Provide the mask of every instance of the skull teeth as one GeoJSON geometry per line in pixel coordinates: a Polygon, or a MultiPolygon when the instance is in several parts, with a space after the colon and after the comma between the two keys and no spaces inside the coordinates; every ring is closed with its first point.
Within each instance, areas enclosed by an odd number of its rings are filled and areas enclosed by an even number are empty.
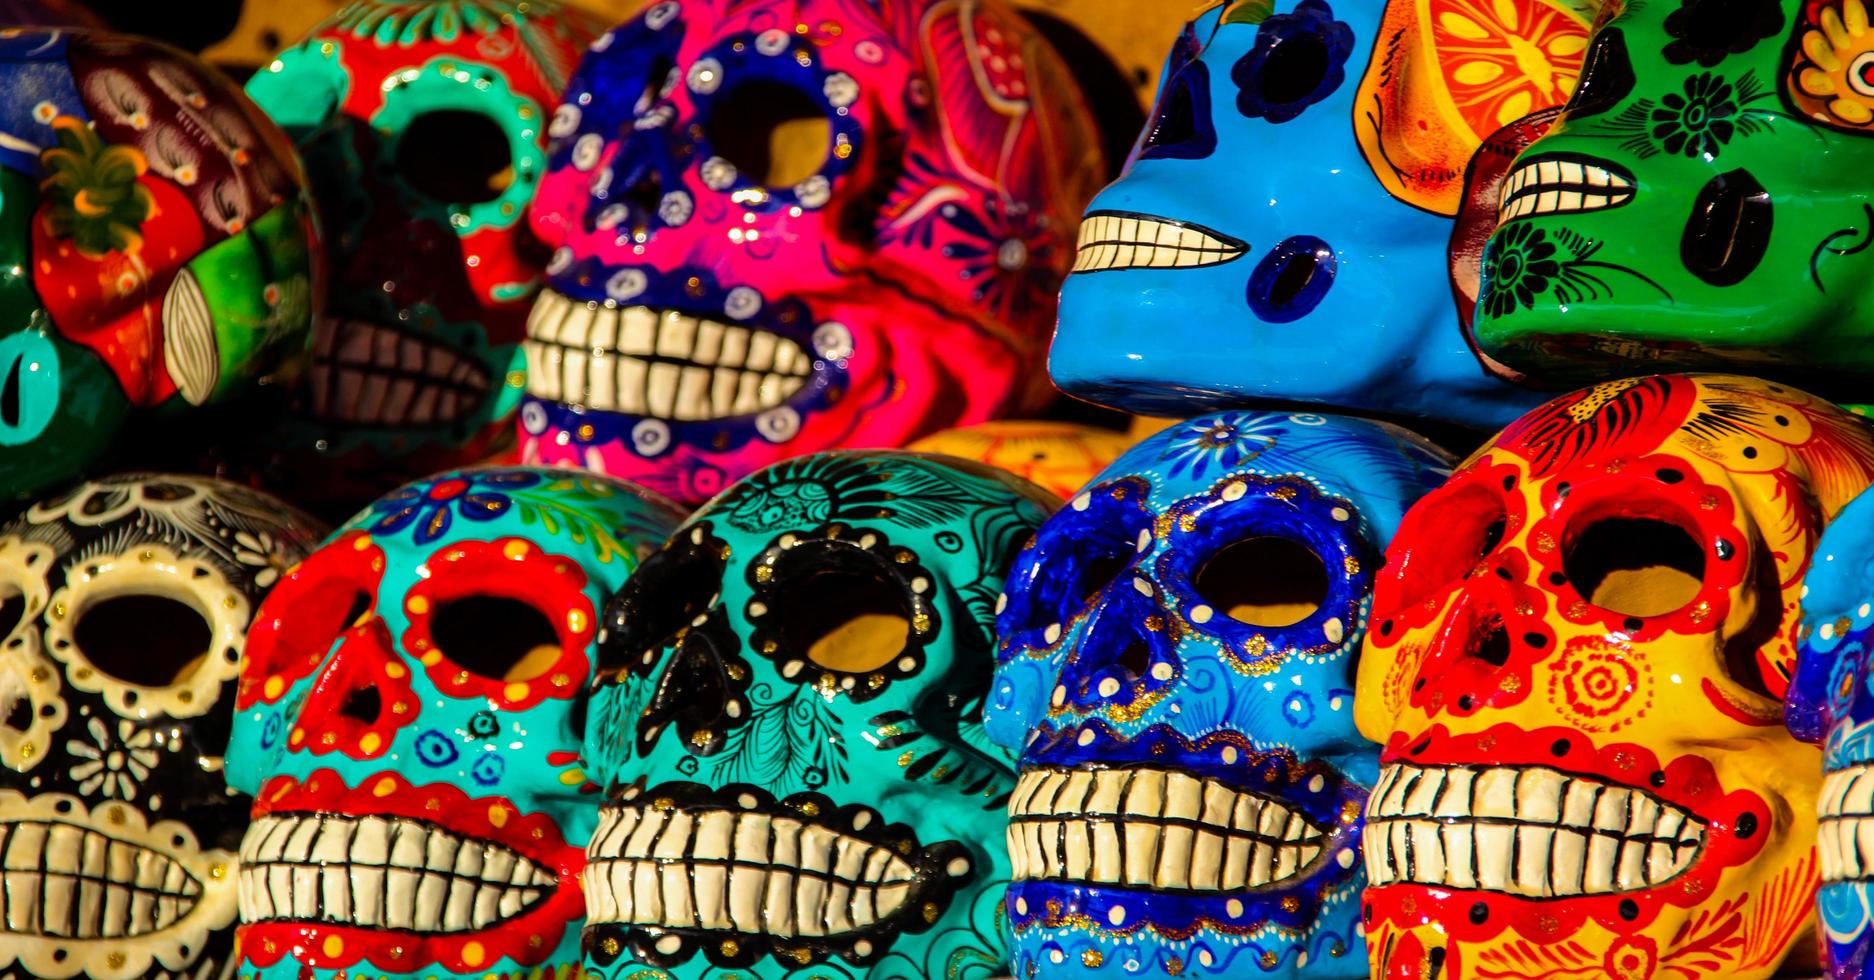
{"type": "Polygon", "coordinates": [[[1324,851],[1324,829],[1279,801],[1178,772],[1148,768],[1097,770],[1033,769],[1022,774],[1011,797],[1008,839],[1013,880],[1048,879],[1206,892],[1267,888],[1294,878],[1311,868],[1324,851]]]}
{"type": "Polygon", "coordinates": [[[1693,814],[1642,791],[1541,767],[1426,767],[1400,764],[1385,767],[1368,801],[1363,847],[1370,885],[1423,884],[1541,898],[1613,894],[1655,888],[1679,876],[1696,860],[1706,839],[1706,825],[1693,814]]]}
{"type": "Polygon", "coordinates": [[[783,938],[830,937],[864,930],[898,911],[909,901],[918,882],[915,867],[892,849],[794,817],[713,807],[662,808],[640,805],[614,805],[604,808],[588,850],[588,866],[583,878],[589,924],[615,923],[761,934],[783,938]]]}
{"type": "Polygon", "coordinates": [[[1604,165],[1583,160],[1551,157],[1529,160],[1510,173],[1503,183],[1498,211],[1498,225],[1526,216],[1585,212],[1615,208],[1628,203],[1635,194],[1633,181],[1628,175],[1604,165]]]}
{"type": "Polygon", "coordinates": [[[506,847],[406,818],[309,813],[265,816],[251,824],[242,842],[238,892],[242,920],[248,923],[273,920],[329,922],[364,928],[447,933],[481,930],[524,913],[559,886],[558,876],[506,847]]]}
{"type": "Polygon", "coordinates": [[[773,332],[648,307],[577,301],[547,290],[542,293],[530,315],[526,348],[529,394],[543,400],[576,405],[593,410],[680,421],[706,420],[752,415],[778,407],[804,388],[814,373],[815,356],[793,340],[773,332]]]}
{"type": "Polygon", "coordinates": [[[360,321],[322,318],[317,328],[308,380],[309,412],[315,419],[357,425],[388,426],[449,424],[480,406],[490,384],[487,368],[440,343],[397,329],[360,321]]]}
{"type": "Polygon", "coordinates": [[[1240,257],[1248,248],[1243,242],[1220,232],[1193,223],[1127,212],[1101,211],[1088,214],[1080,225],[1074,274],[1137,268],[1191,268],[1225,263],[1240,257]]]}
{"type": "Polygon", "coordinates": [[[202,884],[174,858],[90,829],[55,821],[22,820],[0,823],[0,916],[5,933],[93,940],[141,936],[169,928],[190,913],[202,897],[202,884]]]}
{"type": "Polygon", "coordinates": [[[1818,803],[1820,864],[1823,882],[1862,881],[1874,879],[1874,765],[1860,765],[1828,772],[1824,779],[1818,803]]]}

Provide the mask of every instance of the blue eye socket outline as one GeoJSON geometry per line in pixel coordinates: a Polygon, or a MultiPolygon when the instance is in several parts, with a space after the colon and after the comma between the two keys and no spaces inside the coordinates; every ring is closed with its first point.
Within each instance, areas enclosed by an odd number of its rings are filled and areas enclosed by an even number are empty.
{"type": "Polygon", "coordinates": [[[1259,118],[1278,124],[1299,117],[1305,109],[1330,97],[1345,81],[1345,66],[1354,46],[1354,33],[1346,23],[1336,20],[1328,3],[1323,0],[1301,0],[1292,13],[1273,15],[1261,21],[1255,46],[1232,66],[1231,77],[1238,88],[1236,107],[1246,118],[1259,118]]]}
{"type": "Polygon", "coordinates": [[[1208,67],[1199,59],[1200,47],[1192,24],[1187,24],[1168,59],[1163,86],[1133,159],[1204,159],[1216,151],[1217,139],[1212,116],[1208,67]]]}

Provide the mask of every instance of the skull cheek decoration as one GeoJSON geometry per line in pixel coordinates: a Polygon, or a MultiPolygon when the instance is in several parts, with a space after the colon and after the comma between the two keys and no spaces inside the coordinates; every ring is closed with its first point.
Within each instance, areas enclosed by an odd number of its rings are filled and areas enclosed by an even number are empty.
{"type": "Polygon", "coordinates": [[[1200,417],[1139,442],[1045,525],[1014,565],[998,622],[1001,647],[986,722],[994,741],[1020,754],[1020,778],[1010,803],[1009,845],[1015,868],[1007,902],[1016,937],[1015,975],[1196,976],[1365,977],[1358,913],[1361,802],[1375,775],[1374,751],[1355,732],[1349,660],[1365,629],[1369,585],[1382,548],[1408,505],[1449,471],[1445,457],[1402,430],[1349,418],[1224,412],[1200,417]]]}
{"type": "Polygon", "coordinates": [[[1190,414],[1192,401],[1215,408],[1254,399],[1315,402],[1493,426],[1505,423],[1538,400],[1482,370],[1452,314],[1445,254],[1467,159],[1486,136],[1522,115],[1562,102],[1579,64],[1587,16],[1571,3],[1527,0],[1481,5],[1429,0],[1294,0],[1276,5],[1221,3],[1190,24],[1168,58],[1152,120],[1125,173],[1092,203],[1081,226],[1076,264],[1064,286],[1049,370],[1064,391],[1130,411],[1190,414]]]}
{"type": "Polygon", "coordinates": [[[1874,236],[1874,213],[1863,199],[1871,150],[1867,123],[1874,96],[1864,72],[1874,41],[1856,27],[1867,15],[1861,0],[1823,2],[1672,0],[1662,3],[1613,5],[1590,45],[1580,83],[1558,125],[1521,155],[1499,201],[1499,224],[1486,255],[1476,331],[1484,350],[1515,368],[1584,384],[1641,359],[1664,368],[1739,368],[1812,374],[1819,383],[1868,374],[1871,362],[1852,325],[1864,321],[1874,252],[1857,246],[1874,236]]]}
{"type": "Polygon", "coordinates": [[[769,462],[835,446],[900,446],[923,434],[1036,406],[1048,396],[1039,363],[1078,214],[1102,172],[1095,130],[1058,58],[1026,24],[993,0],[920,0],[879,6],[833,0],[788,4],[694,0],[657,3],[592,46],[554,117],[551,170],[534,205],[533,222],[542,239],[556,246],[549,284],[528,325],[528,399],[521,413],[521,440],[528,461],[571,463],[641,480],[682,500],[699,501],[769,462]]]}
{"type": "Polygon", "coordinates": [[[313,360],[290,431],[287,464],[328,497],[369,499],[385,489],[376,475],[388,471],[413,476],[481,459],[505,432],[520,398],[520,340],[547,254],[525,225],[524,211],[546,169],[546,119],[583,46],[602,26],[587,15],[546,0],[525,5],[358,0],[337,13],[248,82],[251,95],[295,138],[316,186],[334,274],[328,312],[314,326],[313,360]]]}
{"type": "Polygon", "coordinates": [[[1053,503],[1039,488],[962,460],[900,452],[813,455],[759,471],[701,509],[630,581],[610,606],[585,747],[591,775],[607,788],[607,801],[588,850],[586,964],[594,976],[704,977],[723,967],[754,978],[889,975],[992,977],[1006,974],[1007,951],[998,917],[1008,858],[997,842],[1012,778],[1005,759],[981,737],[981,703],[992,665],[993,607],[1008,561],[1053,503]]]}
{"type": "Polygon", "coordinates": [[[255,796],[254,822],[241,844],[242,969],[258,977],[328,977],[364,971],[392,977],[469,976],[573,965],[582,906],[577,880],[593,818],[577,763],[578,729],[599,610],[628,573],[680,519],[671,504],[628,485],[569,471],[515,468],[450,472],[379,499],[288,575],[256,618],[236,710],[229,779],[255,796]]]}
{"type": "Polygon", "coordinates": [[[297,164],[285,139],[228,80],[177,50],[113,34],[20,29],[0,38],[0,256],[0,366],[0,499],[22,499],[74,475],[107,453],[122,427],[136,417],[170,416],[237,398],[278,373],[291,373],[304,350],[321,272],[314,226],[297,164]]]}
{"type": "Polygon", "coordinates": [[[1716,376],[1658,376],[1600,385],[1556,400],[1516,422],[1406,516],[1377,585],[1356,700],[1361,731],[1384,744],[1380,777],[1367,806],[1365,917],[1375,977],[1534,977],[1594,972],[1623,977],[1769,977],[1796,944],[1814,899],[1816,758],[1782,729],[1779,701],[1793,666],[1797,592],[1817,538],[1832,515],[1874,478],[1874,442],[1858,419],[1813,397],[1756,380],[1716,376]],[[1545,951],[1539,967],[1525,953],[1538,945],[1545,951]]]}
{"type": "Polygon", "coordinates": [[[238,665],[252,610],[283,569],[312,550],[320,529],[285,504],[238,486],[199,477],[131,475],[81,485],[62,497],[36,504],[0,532],[0,718],[0,896],[0,978],[215,976],[228,967],[235,922],[234,852],[246,823],[250,800],[229,787],[220,774],[238,665]]]}

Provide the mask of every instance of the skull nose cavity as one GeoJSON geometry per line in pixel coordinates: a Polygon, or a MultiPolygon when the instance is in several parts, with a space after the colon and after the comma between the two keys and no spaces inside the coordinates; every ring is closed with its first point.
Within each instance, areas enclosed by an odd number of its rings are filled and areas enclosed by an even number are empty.
{"type": "Polygon", "coordinates": [[[33,705],[31,699],[24,694],[13,695],[12,704],[6,708],[4,718],[0,720],[0,725],[21,733],[27,732],[30,728],[33,715],[33,705]]]}
{"type": "Polygon", "coordinates": [[[1681,259],[1688,271],[1713,286],[1732,286],[1750,275],[1766,255],[1772,230],[1774,209],[1770,194],[1746,169],[1740,168],[1712,177],[1697,194],[1681,240],[1681,259]]]}
{"type": "Polygon", "coordinates": [[[337,713],[342,717],[353,719],[365,725],[374,725],[382,713],[382,697],[374,686],[368,686],[350,691],[346,696],[337,713]]]}
{"type": "Polygon", "coordinates": [[[1333,283],[1337,269],[1335,253],[1325,241],[1310,235],[1297,235],[1284,240],[1272,248],[1251,273],[1247,288],[1247,301],[1253,313],[1264,322],[1288,323],[1308,315],[1322,302],[1333,283]]]}
{"type": "Polygon", "coordinates": [[[1501,668],[1507,663],[1511,650],[1508,632],[1501,617],[1493,616],[1473,637],[1466,655],[1501,668]]]}

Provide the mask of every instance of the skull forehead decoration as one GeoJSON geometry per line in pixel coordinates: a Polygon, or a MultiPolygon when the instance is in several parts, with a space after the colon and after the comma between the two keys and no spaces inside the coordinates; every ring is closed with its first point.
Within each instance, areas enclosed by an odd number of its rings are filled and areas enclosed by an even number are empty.
{"type": "Polygon", "coordinates": [[[548,253],[527,229],[524,212],[546,171],[546,125],[581,49],[603,26],[589,15],[548,0],[360,0],[345,6],[249,81],[248,92],[295,138],[316,187],[334,275],[327,312],[314,326],[313,359],[290,430],[286,466],[317,492],[334,498],[368,500],[386,489],[382,474],[418,475],[483,458],[510,426],[522,386],[519,344],[548,253]]]}
{"type": "Polygon", "coordinates": [[[1049,370],[1067,392],[1138,413],[1266,400],[1314,402],[1491,425],[1505,423],[1537,400],[1481,369],[1453,312],[1446,254],[1467,163],[1484,138],[1525,115],[1561,104],[1578,69],[1589,12],[1587,0],[1517,0],[1496,4],[1441,0],[1287,0],[1274,6],[1238,1],[1217,5],[1190,23],[1168,57],[1156,106],[1125,174],[1093,201],[1081,226],[1077,262],[1064,287],[1049,370]]]}
{"type": "Polygon", "coordinates": [[[1874,633],[1874,575],[1874,494],[1864,493],[1837,515],[1817,545],[1815,564],[1804,582],[1797,668],[1787,696],[1786,719],[1791,732],[1804,741],[1822,744],[1824,774],[1817,805],[1821,883],[1817,901],[1826,975],[1838,978],[1863,977],[1874,942],[1870,896],[1874,849],[1861,847],[1862,833],[1874,817],[1869,791],[1874,788],[1874,655],[1870,635],[1874,633]]]}
{"type": "Polygon", "coordinates": [[[1870,251],[1856,246],[1874,237],[1874,212],[1864,200],[1874,102],[1874,40],[1862,0],[1820,2],[1669,0],[1663,3],[1612,4],[1591,45],[1578,89],[1556,127],[1522,154],[1508,178],[1484,266],[1476,335],[1487,352],[1514,367],[1583,384],[1638,359],[1665,368],[1736,368],[1844,383],[1874,370],[1853,329],[1869,304],[1870,251]]]}
{"type": "Polygon", "coordinates": [[[657,2],[594,44],[553,118],[552,168],[533,207],[533,226],[557,250],[528,328],[528,398],[520,417],[525,459],[579,465],[637,479],[686,501],[699,501],[776,459],[839,446],[899,446],[928,432],[1036,406],[1048,393],[1040,361],[1077,218],[1102,172],[1095,130],[1058,58],[1032,28],[994,0],[924,0],[878,5],[842,0],[657,2]]]}
{"type": "Polygon", "coordinates": [[[593,975],[703,977],[725,968],[753,977],[1006,975],[1007,952],[998,910],[1009,865],[999,841],[1012,776],[1005,757],[981,735],[981,703],[992,669],[993,607],[1009,560],[1054,503],[1039,488],[967,461],[901,451],[811,455],[759,471],[700,509],[629,581],[610,606],[587,731],[586,762],[608,797],[588,849],[586,963],[593,975]]]}
{"type": "Polygon", "coordinates": [[[234,857],[251,801],[228,786],[221,773],[242,648],[254,607],[286,568],[311,551],[323,529],[281,502],[233,484],[199,477],[135,474],[95,481],[31,506],[0,534],[0,819],[0,978],[216,976],[228,969],[236,915],[234,857]]]}
{"type": "Polygon", "coordinates": [[[1382,744],[1381,774],[1367,804],[1365,917],[1375,977],[1545,977],[1564,972],[1632,977],[1770,977],[1807,923],[1816,884],[1816,755],[1783,730],[1780,701],[1794,665],[1797,592],[1819,536],[1832,516],[1874,479],[1874,442],[1860,419],[1799,391],[1736,376],[1667,375],[1606,383],[1554,400],[1509,427],[1406,515],[1378,581],[1355,701],[1361,731],[1382,744]],[[1526,950],[1543,948],[1543,965],[1531,968],[1526,950]]]}
{"type": "Polygon", "coordinates": [[[0,280],[0,413],[0,452],[6,455],[0,498],[25,500],[97,462],[132,415],[174,414],[242,395],[303,355],[321,273],[314,225],[290,145],[229,80],[181,52],[150,42],[110,34],[19,29],[0,39],[0,264],[18,272],[0,280]]]}
{"type": "Polygon", "coordinates": [[[363,973],[392,977],[515,975],[574,967],[582,905],[577,879],[594,816],[577,761],[586,686],[602,604],[682,517],[672,504],[632,485],[573,471],[508,468],[453,472],[404,487],[370,505],[282,581],[256,618],[236,709],[229,781],[255,796],[253,824],[239,846],[243,974],[259,977],[329,978],[363,973]]]}
{"type": "Polygon", "coordinates": [[[1007,834],[1014,867],[1007,908],[1016,936],[1015,976],[1135,975],[1365,977],[1357,914],[1361,802],[1375,775],[1375,754],[1354,729],[1350,664],[1366,626],[1368,591],[1383,548],[1408,505],[1448,473],[1448,458],[1401,429],[1344,417],[1221,412],[1152,435],[1132,448],[1044,525],[1014,565],[998,619],[998,665],[986,720],[989,736],[1020,757],[1007,834]]]}

